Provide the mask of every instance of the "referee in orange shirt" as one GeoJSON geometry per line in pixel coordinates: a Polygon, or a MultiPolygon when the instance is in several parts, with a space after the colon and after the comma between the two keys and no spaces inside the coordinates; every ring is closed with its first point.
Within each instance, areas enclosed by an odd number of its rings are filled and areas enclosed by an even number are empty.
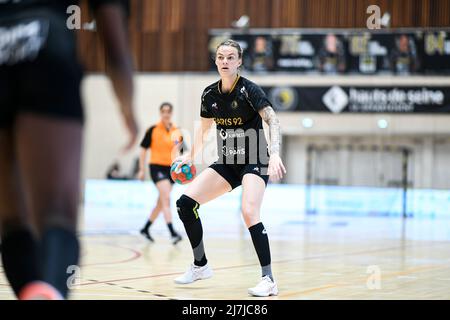
{"type": "Polygon", "coordinates": [[[139,161],[140,170],[137,177],[141,180],[145,180],[145,167],[147,152],[151,150],[149,165],[150,176],[159,192],[159,196],[157,202],[150,215],[149,219],[139,232],[149,240],[153,242],[154,240],[150,234],[150,227],[162,211],[169,230],[171,235],[172,243],[175,244],[183,239],[174,229],[172,223],[172,216],[170,208],[170,194],[174,183],[170,175],[170,168],[172,161],[182,149],[183,142],[183,138],[179,129],[171,121],[173,111],[173,107],[171,103],[165,102],[160,105],[160,121],[147,130],[141,144],[141,149],[139,161]]]}

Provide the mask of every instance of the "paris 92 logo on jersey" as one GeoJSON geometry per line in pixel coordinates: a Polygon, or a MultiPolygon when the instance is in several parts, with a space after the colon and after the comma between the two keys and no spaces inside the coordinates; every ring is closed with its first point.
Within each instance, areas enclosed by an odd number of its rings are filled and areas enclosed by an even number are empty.
{"type": "Polygon", "coordinates": [[[226,126],[232,126],[243,125],[244,123],[242,118],[240,117],[236,117],[234,118],[214,118],[214,122],[215,121],[217,125],[226,126]]]}

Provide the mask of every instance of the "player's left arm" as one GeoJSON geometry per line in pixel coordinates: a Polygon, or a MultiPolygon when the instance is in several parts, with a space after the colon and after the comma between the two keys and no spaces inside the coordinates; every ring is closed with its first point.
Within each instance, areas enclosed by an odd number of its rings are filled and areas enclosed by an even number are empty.
{"type": "Polygon", "coordinates": [[[262,108],[259,112],[262,119],[267,123],[269,127],[270,149],[270,156],[269,161],[268,174],[277,180],[281,179],[286,172],[286,170],[284,166],[280,156],[281,138],[281,132],[280,123],[278,118],[275,112],[271,106],[267,106],[262,108]]]}
{"type": "Polygon", "coordinates": [[[133,68],[132,57],[128,41],[127,21],[126,8],[122,5],[121,1],[90,0],[94,13],[100,38],[103,40],[104,50],[106,54],[106,60],[108,64],[107,73],[111,80],[114,91],[118,100],[122,115],[130,137],[129,141],[125,147],[125,151],[131,150],[134,145],[137,138],[138,130],[137,122],[135,117],[133,95],[134,97],[133,68]]]}

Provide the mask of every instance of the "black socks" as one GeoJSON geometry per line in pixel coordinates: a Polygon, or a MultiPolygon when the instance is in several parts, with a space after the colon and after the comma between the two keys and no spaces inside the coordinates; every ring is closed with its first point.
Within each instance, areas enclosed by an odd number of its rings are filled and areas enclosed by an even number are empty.
{"type": "Polygon", "coordinates": [[[261,222],[257,224],[250,227],[249,229],[254,246],[259,259],[262,270],[262,276],[269,276],[273,281],[273,277],[271,267],[271,259],[269,243],[267,233],[265,229],[263,224],[261,222]]]}
{"type": "MultiPolygon", "coordinates": [[[[167,223],[167,226],[172,237],[178,236],[178,233],[174,230],[173,225],[172,223],[167,223]]],[[[141,232],[149,233],[149,228],[151,227],[152,223],[149,219],[141,230],[141,232]]]]}
{"type": "Polygon", "coordinates": [[[22,288],[27,284],[33,281],[41,280],[38,259],[38,247],[37,242],[30,230],[24,228],[20,228],[2,235],[2,249],[1,253],[3,266],[5,273],[14,292],[18,296],[22,288]]]}
{"type": "Polygon", "coordinates": [[[200,205],[193,199],[183,194],[177,202],[177,209],[180,217],[185,227],[185,229],[192,247],[194,256],[194,265],[199,266],[204,266],[207,264],[207,260],[205,254],[203,242],[202,240],[203,236],[203,231],[201,222],[200,218],[198,214],[198,210],[200,205]]]}
{"type": "Polygon", "coordinates": [[[74,268],[78,268],[79,254],[79,244],[76,233],[62,228],[54,227],[46,230],[43,235],[41,243],[42,263],[42,269],[43,281],[44,281],[50,284],[58,290],[65,299],[68,293],[70,283],[68,283],[69,277],[74,276],[74,268]]]}
{"type": "Polygon", "coordinates": [[[172,223],[167,223],[167,226],[172,237],[174,237],[178,235],[175,231],[173,227],[172,223]]]}
{"type": "Polygon", "coordinates": [[[152,223],[150,220],[148,220],[145,225],[142,229],[141,231],[143,231],[147,233],[148,233],[148,231],[152,223]]]}

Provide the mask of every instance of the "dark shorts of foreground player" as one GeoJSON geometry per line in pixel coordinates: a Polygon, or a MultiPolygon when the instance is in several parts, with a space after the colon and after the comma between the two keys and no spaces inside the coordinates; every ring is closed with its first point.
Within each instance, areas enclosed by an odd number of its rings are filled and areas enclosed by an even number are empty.
{"type": "Polygon", "coordinates": [[[82,123],[84,119],[80,91],[80,85],[83,73],[81,66],[78,62],[75,37],[74,33],[66,27],[65,16],[50,10],[43,9],[39,10],[30,10],[5,16],[0,16],[0,35],[7,39],[13,39],[4,43],[0,65],[0,128],[12,126],[18,113],[28,113],[70,119],[82,123]],[[13,35],[27,27],[30,32],[15,42],[13,35]],[[31,44],[40,44],[34,51],[30,49],[31,44]],[[29,46],[19,47],[27,42],[29,46]],[[17,52],[23,53],[20,57],[17,52]]]}
{"type": "Polygon", "coordinates": [[[267,167],[263,166],[260,164],[225,164],[216,162],[209,166],[209,167],[213,169],[227,181],[231,186],[233,190],[242,184],[242,180],[244,175],[249,173],[254,174],[262,178],[266,186],[267,186],[269,178],[267,174],[267,167]]]}

